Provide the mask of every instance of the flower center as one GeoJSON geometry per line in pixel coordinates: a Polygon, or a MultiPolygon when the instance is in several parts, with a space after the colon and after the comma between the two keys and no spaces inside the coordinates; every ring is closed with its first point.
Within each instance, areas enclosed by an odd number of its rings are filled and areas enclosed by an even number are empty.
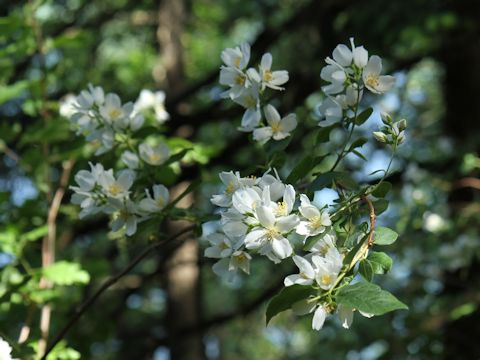
{"type": "Polygon", "coordinates": [[[248,96],[247,98],[246,96],[245,103],[247,108],[252,108],[256,107],[257,103],[257,100],[252,96],[248,96]]]}
{"type": "Polygon", "coordinates": [[[237,67],[239,67],[241,62],[241,56],[237,56],[239,57],[236,57],[234,61],[234,65],[237,67]]]}
{"type": "Polygon", "coordinates": [[[235,80],[235,83],[241,86],[244,86],[246,78],[245,77],[243,74],[240,74],[236,76],[234,82],[235,80]]]}
{"type": "Polygon", "coordinates": [[[322,221],[322,220],[321,216],[314,216],[314,217],[310,219],[310,224],[313,229],[317,229],[323,226],[322,221]]]}
{"type": "Polygon", "coordinates": [[[333,280],[331,275],[329,274],[325,274],[321,276],[320,279],[321,284],[325,286],[331,284],[332,280],[333,280]]]}
{"type": "Polygon", "coordinates": [[[275,238],[279,233],[276,229],[272,228],[267,230],[266,235],[267,240],[271,241],[275,239],[275,238]]]}
{"type": "Polygon", "coordinates": [[[113,195],[117,195],[123,191],[123,188],[119,185],[116,182],[108,187],[108,192],[113,195]]]}
{"type": "Polygon", "coordinates": [[[235,190],[235,185],[233,181],[229,183],[225,191],[226,191],[227,194],[232,194],[235,190]]]}
{"type": "Polygon", "coordinates": [[[366,85],[370,86],[368,87],[377,88],[379,85],[379,76],[375,74],[369,74],[367,77],[366,81],[366,85]]]}
{"type": "Polygon", "coordinates": [[[281,131],[281,126],[280,122],[275,122],[271,124],[270,125],[270,126],[272,130],[273,133],[276,133],[281,131]]]}
{"type": "Polygon", "coordinates": [[[152,162],[159,162],[161,159],[161,155],[160,155],[156,153],[153,153],[149,155],[149,160],[152,162]]]}
{"type": "Polygon", "coordinates": [[[109,111],[109,117],[113,120],[115,120],[121,116],[122,112],[122,111],[117,108],[114,108],[109,111]]]}
{"type": "Polygon", "coordinates": [[[278,205],[276,210],[276,214],[280,216],[286,216],[288,211],[288,209],[287,204],[283,201],[279,202],[276,204],[278,205]]]}
{"type": "Polygon", "coordinates": [[[263,76],[263,80],[266,82],[268,82],[272,80],[273,79],[273,75],[271,71],[267,70],[265,72],[264,70],[263,76]]]}

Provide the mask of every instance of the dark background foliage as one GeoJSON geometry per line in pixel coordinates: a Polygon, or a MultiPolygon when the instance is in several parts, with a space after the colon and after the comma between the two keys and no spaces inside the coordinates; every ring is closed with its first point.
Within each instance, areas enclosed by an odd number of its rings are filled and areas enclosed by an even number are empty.
{"type": "MultiPolygon", "coordinates": [[[[66,336],[67,344],[88,359],[234,359],[475,359],[480,357],[478,250],[479,241],[480,99],[480,2],[472,0],[315,1],[299,0],[220,1],[208,0],[50,0],[30,2],[0,1],[0,194],[0,279],[0,329],[3,336],[15,339],[27,318],[31,326],[31,338],[38,338],[39,311],[43,293],[36,300],[4,292],[7,286],[24,283],[27,267],[39,268],[41,243],[36,237],[23,254],[26,263],[12,268],[8,247],[26,233],[44,226],[50,200],[61,179],[62,165],[74,160],[73,172],[86,168],[92,154],[70,129],[69,122],[58,115],[58,101],[68,93],[77,93],[91,82],[119,94],[123,100],[135,100],[141,88],[162,89],[167,93],[166,107],[171,117],[165,128],[167,136],[195,142],[194,162],[185,162],[181,170],[165,179],[169,185],[203,181],[188,205],[212,212],[208,199],[218,188],[218,171],[238,169],[245,174],[258,173],[262,155],[237,128],[241,109],[219,99],[218,74],[221,49],[250,41],[255,61],[267,50],[273,53],[275,69],[287,69],[291,75],[285,91],[275,100],[282,112],[296,110],[300,124],[284,160],[290,169],[304,152],[333,153],[343,134],[331,134],[331,145],[312,150],[313,109],[321,98],[319,74],[325,59],[338,43],[347,43],[350,37],[384,59],[385,70],[398,76],[394,93],[372,102],[376,111],[385,110],[409,120],[407,143],[402,147],[389,180],[394,185],[389,210],[382,214],[379,221],[394,227],[402,236],[388,251],[397,263],[383,285],[409,305],[411,309],[368,320],[358,317],[348,332],[332,321],[320,332],[311,331],[309,319],[298,319],[288,312],[264,328],[264,302],[281,288],[284,276],[291,270],[287,265],[273,268],[266,260],[253,262],[252,276],[227,284],[211,273],[212,262],[202,256],[204,243],[193,238],[182,245],[157,251],[103,295],[66,336]]],[[[78,262],[91,274],[88,286],[59,287],[52,296],[51,336],[59,331],[82,300],[88,298],[104,279],[120,270],[145,247],[149,239],[125,240],[107,235],[108,218],[78,220],[78,209],[69,203],[68,189],[57,219],[57,258],[78,262]]],[[[343,167],[361,179],[369,171],[356,158],[348,158],[343,167]]],[[[380,168],[385,161],[385,150],[368,146],[361,151],[380,168]]],[[[373,119],[361,130],[368,134],[379,126],[373,119]]],[[[115,158],[101,158],[106,167],[115,166],[115,158]]],[[[171,231],[179,224],[163,224],[160,231],[171,231]]],[[[326,157],[325,168],[335,159],[326,157]]]]}

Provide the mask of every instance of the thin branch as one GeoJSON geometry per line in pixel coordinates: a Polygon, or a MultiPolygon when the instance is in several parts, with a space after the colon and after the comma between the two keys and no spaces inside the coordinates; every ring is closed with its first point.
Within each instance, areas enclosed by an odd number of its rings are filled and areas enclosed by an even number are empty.
{"type": "Polygon", "coordinates": [[[194,226],[193,225],[180,231],[176,234],[165,240],[151,245],[146,248],[126,267],[121,271],[104,282],[102,286],[89,298],[81,304],[72,317],[64,327],[58,334],[52,342],[40,360],[45,360],[47,356],[54,348],[65,336],[71,328],[80,318],[95,302],[100,296],[104,292],[129,272],[139,263],[153,251],[189,232],[193,230],[194,226]]]}
{"type": "Polygon", "coordinates": [[[369,200],[367,196],[363,196],[362,198],[367,204],[369,208],[370,212],[370,229],[367,243],[369,248],[373,246],[374,240],[374,232],[375,228],[376,218],[375,210],[373,204],[370,199],[369,200]]]}
{"type": "Polygon", "coordinates": [[[472,177],[465,177],[467,178],[463,178],[454,183],[453,188],[471,188],[475,189],[480,190],[480,179],[472,177]]]}

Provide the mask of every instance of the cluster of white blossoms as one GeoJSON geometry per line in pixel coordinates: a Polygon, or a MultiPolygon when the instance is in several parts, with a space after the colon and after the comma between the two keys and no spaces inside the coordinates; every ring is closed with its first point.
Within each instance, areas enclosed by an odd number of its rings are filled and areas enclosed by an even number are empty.
{"type": "Polygon", "coordinates": [[[165,94],[161,91],[154,93],[149,90],[142,90],[138,99],[135,103],[122,104],[121,100],[117,94],[111,93],[106,94],[102,88],[89,85],[88,89],[83,91],[75,98],[70,97],[62,105],[60,110],[61,114],[69,118],[76,127],[78,134],[83,134],[87,140],[99,144],[96,155],[100,155],[110,150],[118,144],[130,149],[124,151],[121,157],[122,161],[131,169],[137,169],[140,159],[151,165],[157,166],[162,164],[169,158],[170,154],[168,147],[164,144],[153,146],[147,143],[140,144],[137,149],[133,148],[130,137],[144,125],[145,119],[144,115],[153,110],[155,119],[160,124],[168,120],[169,116],[164,107],[165,94]]]}
{"type": "Polygon", "coordinates": [[[355,46],[353,38],[350,38],[351,48],[341,43],[335,48],[331,57],[326,58],[327,65],[322,69],[320,77],[329,84],[322,87],[322,90],[327,97],[318,107],[318,111],[322,119],[319,123],[319,126],[329,126],[342,120],[346,114],[355,114],[362,97],[365,88],[375,94],[382,94],[392,88],[395,82],[395,77],[387,75],[381,75],[382,67],[382,61],[380,57],[376,55],[369,56],[368,51],[362,46],[355,46]]]}
{"type": "Polygon", "coordinates": [[[125,232],[129,237],[136,232],[138,223],[147,219],[153,215],[162,211],[169,202],[169,194],[168,190],[164,185],[158,184],[153,186],[153,196],[147,188],[144,195],[133,197],[132,186],[135,180],[136,174],[133,170],[127,169],[121,170],[116,177],[112,169],[107,170],[100,164],[94,164],[90,163],[91,171],[81,170],[75,175],[75,180],[78,186],[71,186],[71,189],[76,193],[72,195],[72,203],[80,205],[81,209],[79,216],[83,218],[87,216],[102,213],[112,215],[113,220],[111,224],[112,231],[117,231],[125,227],[125,232]]]}
{"type": "Polygon", "coordinates": [[[388,145],[396,146],[402,144],[405,140],[405,130],[407,126],[407,122],[406,119],[402,119],[396,122],[395,123],[389,114],[383,113],[381,115],[382,121],[384,125],[379,131],[373,132],[374,137],[380,142],[385,143],[388,145]]]}
{"type": "Polygon", "coordinates": [[[8,342],[7,342],[1,338],[0,339],[0,360],[13,360],[11,355],[12,349],[8,342]]]}
{"type": "Polygon", "coordinates": [[[267,88],[274,90],[284,90],[282,86],[289,80],[288,72],[284,70],[272,71],[272,56],[269,52],[262,56],[258,69],[251,67],[247,69],[250,58],[250,44],[243,44],[239,47],[227,48],[222,52],[221,57],[224,63],[220,71],[220,84],[230,88],[222,93],[222,97],[231,99],[245,109],[239,130],[246,132],[253,132],[253,139],[264,144],[271,139],[280,140],[287,138],[296,127],[297,123],[296,115],[292,113],[282,117],[272,104],[262,105],[262,97],[267,88]]]}
{"type": "Polygon", "coordinates": [[[304,194],[300,194],[300,203],[298,207],[296,193],[292,185],[284,184],[277,175],[273,175],[268,172],[259,178],[249,177],[241,177],[239,173],[227,172],[221,172],[220,178],[226,187],[223,193],[213,196],[210,202],[222,208],[220,224],[220,230],[206,237],[212,246],[205,250],[205,256],[220,259],[214,266],[213,270],[218,274],[234,273],[238,268],[249,274],[249,263],[254,253],[265,256],[273,262],[278,263],[287,258],[292,256],[294,252],[294,243],[288,238],[295,233],[304,237],[304,241],[311,236],[316,236],[326,231],[331,224],[330,218],[326,209],[318,209],[304,194]]]}
{"type": "Polygon", "coordinates": [[[76,97],[72,97],[63,104],[60,110],[61,114],[69,118],[77,126],[77,134],[84,134],[88,140],[101,144],[95,155],[99,155],[117,146],[121,151],[120,159],[127,168],[120,171],[115,175],[113,169],[105,170],[102,164],[90,164],[90,170],[80,170],[75,176],[76,186],[70,187],[75,193],[72,197],[72,202],[81,206],[80,218],[101,213],[112,215],[111,230],[117,231],[123,228],[129,237],[137,231],[137,224],[162,211],[169,201],[169,194],[165,185],[157,184],[152,187],[153,197],[149,189],[134,189],[134,183],[138,172],[149,166],[161,166],[170,159],[170,149],[165,143],[159,142],[151,143],[144,140],[139,145],[132,135],[141,128],[145,121],[144,115],[153,110],[157,123],[164,123],[169,117],[164,107],[165,93],[142,90],[136,103],[122,104],[118,95],[110,93],[105,95],[103,88],[89,85],[88,89],[83,91],[76,97]]]}

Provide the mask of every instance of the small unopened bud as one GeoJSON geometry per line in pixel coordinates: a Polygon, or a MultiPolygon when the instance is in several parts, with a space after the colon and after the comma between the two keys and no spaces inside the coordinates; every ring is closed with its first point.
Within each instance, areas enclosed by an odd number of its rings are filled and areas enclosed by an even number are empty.
{"type": "Polygon", "coordinates": [[[406,119],[401,119],[401,120],[397,122],[398,126],[398,129],[401,131],[405,130],[407,127],[407,123],[406,119]]]}
{"type": "Polygon", "coordinates": [[[397,139],[397,143],[398,145],[402,144],[405,140],[405,134],[403,130],[398,136],[397,139]]]}
{"type": "Polygon", "coordinates": [[[389,125],[393,123],[393,119],[391,117],[388,113],[382,112],[381,115],[382,122],[386,125],[389,125]]]}
{"type": "Polygon", "coordinates": [[[373,132],[373,135],[377,141],[384,143],[387,143],[388,139],[386,135],[382,132],[378,131],[377,132],[373,132]]]}

